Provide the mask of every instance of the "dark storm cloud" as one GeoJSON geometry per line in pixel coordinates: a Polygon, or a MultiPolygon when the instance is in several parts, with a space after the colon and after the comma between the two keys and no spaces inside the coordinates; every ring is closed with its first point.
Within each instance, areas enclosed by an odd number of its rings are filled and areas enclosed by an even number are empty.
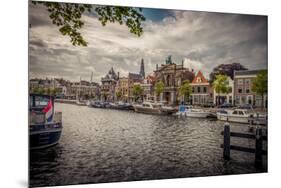
{"type": "Polygon", "coordinates": [[[49,15],[46,9],[43,5],[38,5],[40,4],[35,5],[31,3],[29,3],[29,25],[31,28],[34,27],[47,26],[52,24],[51,20],[49,19],[49,15]]]}
{"type": "Polygon", "coordinates": [[[172,59],[177,63],[184,61],[185,66],[196,70],[194,71],[202,70],[204,74],[208,75],[214,67],[220,64],[238,62],[251,69],[267,68],[267,17],[263,16],[244,15],[201,12],[184,11],[162,10],[153,16],[153,9],[146,10],[144,13],[152,18],[143,23],[144,33],[141,37],[137,37],[131,34],[126,26],[121,26],[118,24],[109,24],[103,28],[95,15],[84,15],[83,18],[85,25],[82,31],[83,36],[89,43],[88,47],[75,47],[70,44],[68,37],[65,37],[60,34],[57,27],[50,23],[47,11],[41,6],[32,6],[30,9],[30,18],[37,27],[30,27],[30,70],[31,76],[45,77],[48,76],[58,76],[73,80],[78,80],[80,76],[85,79],[89,79],[92,71],[96,82],[109,71],[108,70],[112,67],[123,76],[126,76],[128,72],[138,72],[141,58],[145,59],[145,68],[147,73],[153,72],[157,64],[163,64],[167,55],[172,55],[172,59]]]}

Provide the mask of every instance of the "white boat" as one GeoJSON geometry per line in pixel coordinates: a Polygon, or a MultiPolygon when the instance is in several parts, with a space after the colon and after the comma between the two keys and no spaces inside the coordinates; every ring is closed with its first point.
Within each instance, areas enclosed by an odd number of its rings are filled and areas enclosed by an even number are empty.
{"type": "Polygon", "coordinates": [[[236,109],[232,110],[220,110],[216,113],[217,115],[217,119],[219,120],[232,122],[243,123],[250,123],[251,120],[253,122],[251,123],[262,122],[261,124],[262,124],[266,121],[262,121],[267,118],[266,117],[265,115],[259,115],[256,113],[248,111],[250,110],[244,109],[236,109]]]}
{"type": "Polygon", "coordinates": [[[141,104],[139,104],[133,105],[135,112],[150,114],[159,114],[157,115],[171,114],[176,111],[175,110],[175,109],[171,107],[165,106],[163,104],[159,103],[154,103],[146,101],[141,104]]]}
{"type": "Polygon", "coordinates": [[[176,114],[178,116],[190,117],[199,118],[204,118],[215,117],[215,114],[212,113],[204,110],[202,109],[193,108],[192,106],[186,106],[180,105],[179,110],[176,114]]]}
{"type": "Polygon", "coordinates": [[[87,105],[85,101],[76,100],[76,105],[81,106],[86,106],[87,105]]]}

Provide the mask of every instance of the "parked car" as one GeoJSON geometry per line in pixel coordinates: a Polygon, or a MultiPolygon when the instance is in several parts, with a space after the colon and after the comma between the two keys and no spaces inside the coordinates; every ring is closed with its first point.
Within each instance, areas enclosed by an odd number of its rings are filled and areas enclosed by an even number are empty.
{"type": "Polygon", "coordinates": [[[210,108],[214,108],[216,106],[211,102],[207,103],[206,103],[202,105],[203,107],[210,108]]]}
{"type": "Polygon", "coordinates": [[[221,105],[218,105],[218,108],[230,108],[235,107],[231,104],[229,103],[225,103],[221,105]]]}

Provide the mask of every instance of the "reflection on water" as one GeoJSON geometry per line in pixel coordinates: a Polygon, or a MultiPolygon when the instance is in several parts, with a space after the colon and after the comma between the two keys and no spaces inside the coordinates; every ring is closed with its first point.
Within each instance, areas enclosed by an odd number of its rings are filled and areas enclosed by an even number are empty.
{"type": "MultiPolygon", "coordinates": [[[[89,108],[84,106],[78,106],[67,104],[56,104],[56,111],[63,111],[63,131],[59,144],[49,149],[34,151],[30,152],[30,182],[31,186],[41,186],[107,182],[141,180],[171,178],[217,175],[228,174],[250,173],[259,172],[253,165],[254,158],[254,154],[247,154],[235,151],[231,153],[233,160],[227,161],[223,161],[221,145],[222,141],[221,131],[223,130],[223,122],[217,121],[211,121],[203,119],[182,119],[170,116],[162,116],[148,115],[125,111],[89,108]]],[[[254,141],[246,139],[234,140],[233,138],[232,143],[247,147],[254,147],[254,141]]],[[[247,126],[243,125],[233,125],[230,130],[243,131],[247,131],[247,126]]]]}

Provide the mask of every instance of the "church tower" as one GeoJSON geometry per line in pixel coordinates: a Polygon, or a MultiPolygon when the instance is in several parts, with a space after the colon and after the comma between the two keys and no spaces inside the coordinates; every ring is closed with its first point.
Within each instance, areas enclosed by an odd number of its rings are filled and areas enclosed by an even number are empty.
{"type": "Polygon", "coordinates": [[[144,61],[142,57],[141,61],[140,72],[139,74],[144,78],[145,78],[144,63],[144,61]]]}

